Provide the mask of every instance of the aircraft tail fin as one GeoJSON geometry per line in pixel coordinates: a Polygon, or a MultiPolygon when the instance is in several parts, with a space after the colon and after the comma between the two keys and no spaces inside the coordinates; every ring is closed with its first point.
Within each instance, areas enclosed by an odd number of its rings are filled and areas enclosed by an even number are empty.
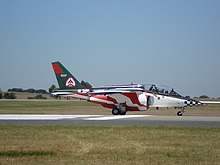
{"type": "Polygon", "coordinates": [[[53,69],[57,79],[58,83],[60,89],[84,89],[83,85],[64,67],[60,62],[53,62],[52,65],[53,69]]]}

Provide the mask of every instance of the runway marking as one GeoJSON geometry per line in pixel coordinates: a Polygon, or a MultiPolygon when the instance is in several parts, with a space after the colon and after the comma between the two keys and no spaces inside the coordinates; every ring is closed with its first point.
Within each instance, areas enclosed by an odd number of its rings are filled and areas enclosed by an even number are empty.
{"type": "Polygon", "coordinates": [[[126,115],[122,116],[118,115],[119,116],[105,116],[101,117],[87,118],[84,120],[94,120],[98,121],[111,120],[125,119],[128,118],[137,118],[150,116],[152,115],[126,115]]]}
{"type": "Polygon", "coordinates": [[[0,115],[0,120],[54,120],[69,119],[89,117],[94,117],[92,116],[96,117],[103,116],[101,115],[0,115]]]}
{"type": "Polygon", "coordinates": [[[4,115],[0,115],[0,120],[55,120],[70,119],[74,119],[78,118],[84,120],[97,120],[95,121],[114,120],[130,118],[137,118],[150,116],[152,115],[129,115],[119,116],[121,115],[115,116],[97,115],[24,115],[6,114],[2,114],[4,115]]]}

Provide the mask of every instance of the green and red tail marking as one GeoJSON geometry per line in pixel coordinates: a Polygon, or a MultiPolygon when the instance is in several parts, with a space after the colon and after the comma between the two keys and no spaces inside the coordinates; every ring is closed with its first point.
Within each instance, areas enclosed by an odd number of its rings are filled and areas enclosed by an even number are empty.
{"type": "Polygon", "coordinates": [[[74,76],[59,62],[53,62],[52,65],[53,69],[57,79],[58,83],[60,89],[84,89],[84,88],[74,76]]]}

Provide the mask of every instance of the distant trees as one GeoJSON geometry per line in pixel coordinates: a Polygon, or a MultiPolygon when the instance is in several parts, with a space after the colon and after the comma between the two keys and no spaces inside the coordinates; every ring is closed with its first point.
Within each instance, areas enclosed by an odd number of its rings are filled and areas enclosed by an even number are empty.
{"type": "MultiPolygon", "coordinates": [[[[7,92],[20,92],[35,93],[44,94],[48,94],[48,93],[46,90],[42,89],[38,89],[38,90],[31,88],[27,89],[17,88],[12,88],[7,90],[9,91],[7,92]]],[[[48,91],[49,91],[49,93],[51,93],[55,90],[58,89],[55,85],[51,85],[51,86],[48,91]]]]}
{"type": "Polygon", "coordinates": [[[21,88],[11,88],[13,89],[8,89],[8,92],[23,92],[25,91],[21,88]]]}
{"type": "Polygon", "coordinates": [[[7,92],[23,92],[32,93],[36,93],[47,94],[47,91],[43,89],[38,89],[38,90],[31,88],[23,90],[22,88],[12,88],[7,90],[9,91],[7,92]]]}
{"type": "MultiPolygon", "coordinates": [[[[9,91],[5,93],[4,94],[2,97],[2,98],[9,99],[14,99],[16,98],[15,93],[12,92],[22,92],[33,93],[37,93],[39,94],[34,97],[30,97],[27,99],[47,99],[47,98],[42,96],[42,94],[48,94],[48,93],[47,91],[43,89],[39,89],[37,90],[32,88],[26,89],[25,90],[21,88],[12,88],[7,90],[9,91]]],[[[0,96],[1,98],[1,94],[0,96]]]]}
{"type": "Polygon", "coordinates": [[[8,89],[8,92],[23,92],[23,89],[21,88],[11,88],[13,89],[8,89]]]}
{"type": "Polygon", "coordinates": [[[198,98],[210,98],[208,96],[204,95],[203,95],[198,98]]]}

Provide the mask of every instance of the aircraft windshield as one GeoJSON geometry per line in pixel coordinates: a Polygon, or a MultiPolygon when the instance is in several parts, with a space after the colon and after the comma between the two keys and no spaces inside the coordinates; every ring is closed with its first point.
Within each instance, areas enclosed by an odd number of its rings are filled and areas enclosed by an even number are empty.
{"type": "Polygon", "coordinates": [[[144,84],[144,86],[143,84],[144,88],[147,92],[160,94],[165,95],[167,95],[177,97],[184,97],[182,96],[173,90],[174,89],[166,86],[161,85],[149,84],[144,84]]]}

